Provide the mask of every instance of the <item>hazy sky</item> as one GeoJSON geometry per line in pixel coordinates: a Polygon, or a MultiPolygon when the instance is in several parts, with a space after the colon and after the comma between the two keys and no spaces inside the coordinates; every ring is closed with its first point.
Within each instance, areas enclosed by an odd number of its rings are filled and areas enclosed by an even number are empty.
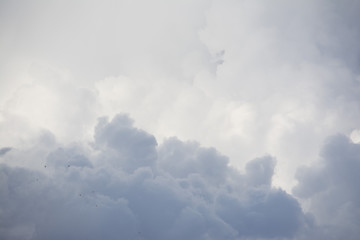
{"type": "Polygon", "coordinates": [[[358,239],[360,232],[360,192],[358,187],[360,164],[360,0],[307,0],[301,1],[269,0],[95,1],[4,1],[0,2],[0,239],[7,239],[217,239],[358,239]]]}

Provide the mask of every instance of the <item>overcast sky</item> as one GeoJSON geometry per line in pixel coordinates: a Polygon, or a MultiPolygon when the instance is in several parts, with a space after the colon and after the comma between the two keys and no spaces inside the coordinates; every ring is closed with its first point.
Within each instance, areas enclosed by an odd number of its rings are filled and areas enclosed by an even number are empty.
{"type": "Polygon", "coordinates": [[[306,0],[302,1],[266,0],[94,1],[9,1],[0,1],[0,239],[7,239],[210,239],[357,239],[360,234],[360,192],[358,187],[360,166],[360,0],[306,0]]]}

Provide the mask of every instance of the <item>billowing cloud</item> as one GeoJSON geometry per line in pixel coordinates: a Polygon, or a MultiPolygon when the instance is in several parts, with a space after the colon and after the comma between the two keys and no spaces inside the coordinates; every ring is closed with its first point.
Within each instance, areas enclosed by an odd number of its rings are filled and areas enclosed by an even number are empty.
{"type": "Polygon", "coordinates": [[[314,215],[319,224],[322,224],[328,233],[327,239],[338,239],[342,238],[351,239],[357,239],[359,235],[360,214],[360,193],[358,185],[360,178],[358,173],[360,170],[360,145],[352,143],[350,139],[342,135],[338,135],[328,139],[327,143],[323,148],[321,155],[321,159],[316,166],[306,167],[300,168],[297,173],[298,184],[293,191],[295,195],[307,201],[308,208],[314,215]]]}
{"type": "Polygon", "coordinates": [[[0,1],[0,134],[1,190],[5,198],[0,198],[1,236],[12,239],[21,239],[78,238],[110,237],[117,235],[132,239],[268,239],[354,239],[358,235],[358,195],[353,183],[357,181],[358,155],[360,107],[360,75],[359,68],[360,44],[360,2],[356,0],[333,1],[329,0],[280,1],[254,0],[185,0],[179,1],[109,0],[94,2],[79,0],[75,2],[53,1],[0,1]],[[129,114],[135,121],[124,115],[116,115],[120,112],[129,114]],[[77,232],[74,222],[80,222],[77,232]],[[151,216],[159,216],[157,222],[151,216]]]}
{"type": "Polygon", "coordinates": [[[132,120],[125,115],[117,115],[110,121],[105,118],[100,119],[95,129],[94,140],[89,149],[74,146],[70,147],[60,147],[50,153],[43,159],[39,159],[36,164],[46,163],[42,170],[20,167],[11,167],[4,163],[0,166],[1,186],[1,223],[0,237],[6,239],[77,239],[81,238],[94,239],[104,238],[111,239],[222,239],[275,238],[293,237],[303,226],[305,217],[297,200],[282,190],[270,187],[274,168],[274,159],[267,157],[256,159],[248,163],[244,175],[228,165],[228,159],[213,148],[205,148],[194,142],[183,142],[175,138],[170,138],[157,147],[156,139],[148,133],[133,126],[132,120]]]}
{"type": "Polygon", "coordinates": [[[167,1],[108,1],[102,3],[79,1],[71,3],[53,1],[45,4],[41,1],[18,4],[8,1],[1,2],[0,26],[1,36],[0,93],[1,121],[0,130],[5,133],[0,138],[0,145],[17,147],[27,141],[34,133],[34,129],[47,129],[55,134],[58,141],[65,144],[91,138],[91,129],[96,123],[96,117],[104,115],[113,116],[119,112],[126,112],[133,116],[138,126],[150,132],[161,142],[168,137],[175,136],[182,140],[196,140],[206,146],[213,146],[228,156],[233,166],[244,168],[247,160],[269,154],[277,157],[279,171],[275,172],[274,183],[289,190],[296,184],[294,176],[297,167],[305,161],[309,163],[315,159],[325,137],[339,132],[346,135],[359,128],[359,73],[358,69],[360,49],[357,43],[360,35],[359,20],[360,3],[356,0],[347,0],[345,4],[326,0],[293,2],[276,1],[271,3],[263,0],[247,1],[167,1]]]}

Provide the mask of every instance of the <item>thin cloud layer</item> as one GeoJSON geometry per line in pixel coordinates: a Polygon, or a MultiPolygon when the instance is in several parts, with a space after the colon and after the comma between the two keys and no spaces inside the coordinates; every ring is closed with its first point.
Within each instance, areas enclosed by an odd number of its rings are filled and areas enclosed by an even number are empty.
{"type": "Polygon", "coordinates": [[[292,238],[303,226],[305,217],[297,200],[280,189],[271,188],[271,178],[274,168],[274,160],[270,157],[259,158],[249,163],[243,175],[228,165],[228,159],[213,148],[204,148],[195,142],[183,142],[175,138],[168,139],[158,147],[154,136],[132,126],[132,120],[125,115],[117,115],[111,121],[101,118],[95,130],[95,140],[88,151],[77,147],[59,148],[49,153],[45,160],[46,164],[42,171],[21,167],[10,167],[5,163],[1,163],[1,225],[0,236],[4,239],[97,239],[101,238],[114,239],[220,239],[292,238]]]}

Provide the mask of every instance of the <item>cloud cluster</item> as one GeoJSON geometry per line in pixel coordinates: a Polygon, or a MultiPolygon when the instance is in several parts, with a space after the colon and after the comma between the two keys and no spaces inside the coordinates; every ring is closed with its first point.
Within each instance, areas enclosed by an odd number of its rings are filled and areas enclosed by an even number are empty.
{"type": "Polygon", "coordinates": [[[207,14],[207,27],[200,32],[200,37],[210,51],[214,52],[224,49],[224,63],[218,66],[215,80],[207,84],[199,81],[197,86],[206,92],[226,99],[228,109],[221,114],[227,116],[226,121],[219,120],[218,126],[227,123],[226,127],[219,127],[219,132],[227,132],[231,137],[220,138],[227,146],[215,145],[225,152],[232,152],[229,146],[235,142],[246,148],[243,155],[238,154],[239,158],[251,156],[251,152],[265,151],[275,155],[282,170],[281,182],[291,182],[296,169],[300,163],[309,162],[316,158],[322,143],[327,136],[340,132],[347,135],[351,129],[358,128],[359,110],[359,61],[360,51],[359,44],[355,43],[360,36],[359,15],[355,13],[360,9],[359,1],[350,0],[345,3],[324,0],[299,2],[273,1],[260,1],[214,1],[207,14]]]}
{"type": "Polygon", "coordinates": [[[358,129],[359,109],[359,59],[360,49],[357,43],[360,35],[359,19],[360,3],[356,0],[346,0],[346,4],[326,0],[293,2],[256,0],[228,1],[209,0],[167,2],[163,0],[149,1],[116,1],[108,0],[100,3],[81,1],[75,3],[34,1],[30,4],[25,1],[20,5],[7,0],[1,3],[0,26],[1,36],[0,93],[1,123],[0,130],[7,133],[0,137],[0,143],[4,146],[17,146],[32,134],[33,128],[44,128],[53,132],[61,143],[89,138],[97,117],[104,115],[113,116],[119,112],[126,112],[135,118],[138,126],[152,133],[161,142],[166,138],[174,135],[183,140],[194,139],[206,146],[214,146],[230,157],[233,165],[242,168],[246,163],[245,159],[252,159],[260,155],[270,154],[277,157],[279,170],[273,182],[289,190],[296,182],[293,177],[298,165],[315,159],[324,139],[339,132],[348,135],[353,129],[358,129]]]}
{"type": "Polygon", "coordinates": [[[360,193],[358,185],[360,178],[359,174],[360,168],[360,145],[352,143],[350,139],[342,135],[339,135],[329,138],[321,153],[321,159],[316,166],[306,167],[300,168],[297,172],[297,178],[299,183],[293,190],[294,195],[302,199],[306,200],[308,208],[314,215],[319,224],[321,224],[325,230],[329,232],[328,236],[332,239],[339,239],[343,238],[350,239],[357,239],[360,233],[359,227],[360,221],[360,193]]]}
{"type": "Polygon", "coordinates": [[[359,192],[357,188],[359,164],[360,75],[359,68],[360,44],[360,0],[333,1],[325,0],[282,1],[252,0],[183,0],[179,1],[111,0],[92,2],[82,0],[74,1],[0,1],[0,237],[7,239],[92,239],[121,237],[127,239],[356,239],[359,234],[359,192]],[[136,119],[136,123],[129,119],[118,112],[126,112],[136,119]],[[335,135],[323,146],[325,138],[335,135]]]}
{"type": "Polygon", "coordinates": [[[322,150],[321,159],[316,166],[304,167],[299,168],[296,177],[299,183],[293,190],[293,196],[278,188],[273,187],[272,180],[274,173],[275,159],[270,156],[265,156],[249,161],[242,173],[229,165],[229,159],[214,148],[206,148],[193,141],[184,142],[174,137],[167,139],[159,146],[154,136],[133,126],[133,121],[126,115],[117,115],[112,119],[100,118],[94,132],[94,140],[89,143],[78,143],[66,146],[56,143],[45,146],[41,142],[43,138],[48,139],[46,134],[31,149],[21,150],[2,147],[2,161],[0,165],[0,213],[0,239],[97,239],[101,238],[114,239],[294,239],[357,239],[359,233],[358,226],[360,222],[359,205],[360,193],[358,189],[360,162],[360,145],[352,142],[347,136],[339,135],[329,138],[322,150]]]}
{"type": "Polygon", "coordinates": [[[225,239],[292,238],[304,224],[305,217],[297,200],[280,189],[271,188],[271,180],[274,169],[274,159],[268,156],[256,159],[248,163],[244,175],[228,166],[228,159],[213,148],[205,148],[194,142],[183,142],[175,138],[170,138],[158,147],[154,136],[134,127],[131,120],[125,115],[118,115],[110,121],[104,117],[100,119],[95,129],[94,140],[90,148],[73,147],[59,147],[47,155],[45,159],[39,159],[35,164],[47,163],[41,171],[23,167],[11,167],[2,162],[0,169],[1,184],[0,189],[1,224],[0,235],[2,239],[120,239],[225,239]]]}

